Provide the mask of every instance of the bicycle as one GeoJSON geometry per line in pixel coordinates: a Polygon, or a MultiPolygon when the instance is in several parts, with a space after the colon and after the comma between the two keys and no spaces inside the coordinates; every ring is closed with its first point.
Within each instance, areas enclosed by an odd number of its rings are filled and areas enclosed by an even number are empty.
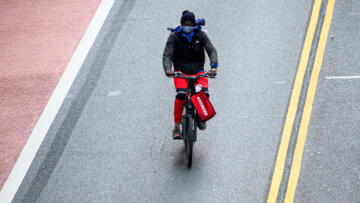
{"type": "Polygon", "coordinates": [[[209,76],[211,75],[207,72],[196,76],[194,75],[186,76],[180,72],[175,72],[174,74],[174,78],[179,77],[184,78],[188,80],[188,86],[186,91],[185,104],[184,102],[185,109],[184,113],[182,117],[182,124],[181,122],[182,130],[181,137],[184,141],[185,145],[185,147],[187,150],[187,161],[188,159],[187,165],[190,169],[191,168],[192,162],[193,144],[196,140],[197,136],[197,122],[198,122],[196,109],[195,108],[190,98],[195,94],[201,91],[202,91],[201,85],[199,88],[199,86],[195,87],[195,85],[198,79],[202,77],[214,78],[216,77],[209,76]]]}

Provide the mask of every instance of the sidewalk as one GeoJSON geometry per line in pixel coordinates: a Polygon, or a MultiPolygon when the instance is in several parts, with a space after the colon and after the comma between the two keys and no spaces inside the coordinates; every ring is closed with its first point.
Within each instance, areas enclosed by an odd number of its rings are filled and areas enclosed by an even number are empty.
{"type": "Polygon", "coordinates": [[[5,0],[0,3],[0,189],[1,189],[27,140],[31,133],[46,104],[69,61],[99,4],[101,0],[75,0],[49,1],[21,0],[15,1],[5,0]]]}

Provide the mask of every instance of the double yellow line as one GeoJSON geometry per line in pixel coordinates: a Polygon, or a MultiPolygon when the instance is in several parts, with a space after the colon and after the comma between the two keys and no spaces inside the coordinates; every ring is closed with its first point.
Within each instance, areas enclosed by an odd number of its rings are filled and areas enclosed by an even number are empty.
{"type": "MultiPolygon", "coordinates": [[[[310,52],[319,16],[322,0],[315,0],[314,3],[311,17],[306,36],[297,73],[296,76],[288,110],[282,134],[282,137],[279,148],[270,188],[267,201],[269,203],[275,203],[277,199],[280,186],[284,170],[284,167],[290,139],[294,123],[304,77],[308,63],[310,52]]],[[[314,99],[320,71],[323,59],[327,38],[331,22],[335,1],[336,0],[328,0],[325,16],[316,53],[315,60],[306,97],[306,99],[301,121],[291,169],[284,202],[289,203],[293,201],[300,172],[303,151],[312,110],[312,106],[314,99]]]]}

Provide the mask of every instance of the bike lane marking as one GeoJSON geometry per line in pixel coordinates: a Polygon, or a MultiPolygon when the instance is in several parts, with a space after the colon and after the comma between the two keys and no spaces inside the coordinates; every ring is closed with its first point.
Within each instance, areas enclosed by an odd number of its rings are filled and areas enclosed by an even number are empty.
{"type": "Polygon", "coordinates": [[[107,16],[110,11],[115,0],[102,0],[85,33],[81,40],[56,87],[51,96],[46,106],[34,128],[21,153],[0,192],[0,196],[1,202],[6,203],[12,201],[28,170],[34,158],[52,123],[64,100],[72,84],[96,38],[104,23],[107,16]]]}
{"type": "Polygon", "coordinates": [[[319,76],[324,56],[325,49],[327,40],[332,18],[335,2],[335,0],[328,0],[325,17],[320,36],[316,53],[315,60],[306,97],[305,104],[298,134],[297,142],[295,148],[292,165],[291,167],[287,189],[284,202],[289,203],[293,202],[299,177],[301,166],[302,157],[310,120],[312,111],[312,107],[314,100],[319,76]]]}
{"type": "Polygon", "coordinates": [[[296,114],[301,91],[303,84],[304,76],[306,71],[310,53],[320,11],[322,0],[315,0],[312,11],[311,18],[309,23],[307,32],[302,51],[300,61],[293,88],[289,105],[284,126],[281,140],[277,156],[273,174],[270,188],[267,201],[269,203],[275,203],[277,199],[282,178],[284,170],[285,163],[291,135],[295,119],[296,114]]]}

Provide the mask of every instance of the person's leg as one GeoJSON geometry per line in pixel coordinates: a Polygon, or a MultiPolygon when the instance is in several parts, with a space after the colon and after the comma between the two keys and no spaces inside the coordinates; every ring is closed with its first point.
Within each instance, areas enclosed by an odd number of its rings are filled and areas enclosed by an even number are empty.
{"type": "MultiPolygon", "coordinates": [[[[202,87],[202,89],[208,98],[209,98],[208,82],[208,78],[203,77],[205,78],[200,78],[199,77],[198,82],[202,87]]],[[[205,130],[206,128],[206,122],[205,122],[198,120],[198,126],[200,130],[205,130]]]]}
{"type": "MultiPolygon", "coordinates": [[[[174,111],[174,120],[175,124],[180,124],[182,119],[182,115],[184,107],[184,105],[183,107],[185,101],[184,99],[180,99],[177,97],[175,98],[174,111]]],[[[178,97],[178,94],[177,95],[178,97]]]]}
{"type": "Polygon", "coordinates": [[[202,89],[208,98],[209,98],[208,82],[208,78],[204,77],[205,78],[200,78],[199,77],[198,82],[202,87],[202,89]]]}
{"type": "Polygon", "coordinates": [[[179,139],[181,134],[180,127],[184,105],[186,93],[187,83],[186,79],[180,78],[174,78],[174,81],[177,94],[176,95],[174,106],[174,121],[175,125],[173,131],[173,138],[175,139],[179,139]]]}

